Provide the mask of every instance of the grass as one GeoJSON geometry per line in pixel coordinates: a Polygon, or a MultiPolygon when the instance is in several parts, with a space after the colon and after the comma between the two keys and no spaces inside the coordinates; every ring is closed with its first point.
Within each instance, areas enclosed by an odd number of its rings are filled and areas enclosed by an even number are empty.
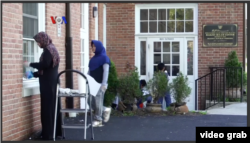
{"type": "Polygon", "coordinates": [[[169,111],[170,111],[170,107],[166,107],[166,110],[169,111]]]}
{"type": "Polygon", "coordinates": [[[123,114],[125,116],[134,116],[136,114],[134,112],[130,111],[124,111],[123,114]]]}
{"type": "MultiPolygon", "coordinates": [[[[199,111],[198,113],[202,115],[206,115],[207,113],[207,111],[199,111]]],[[[189,111],[192,113],[196,113],[196,111],[189,111]]]]}
{"type": "Polygon", "coordinates": [[[200,111],[199,113],[203,115],[206,115],[207,113],[207,111],[200,111]]]}

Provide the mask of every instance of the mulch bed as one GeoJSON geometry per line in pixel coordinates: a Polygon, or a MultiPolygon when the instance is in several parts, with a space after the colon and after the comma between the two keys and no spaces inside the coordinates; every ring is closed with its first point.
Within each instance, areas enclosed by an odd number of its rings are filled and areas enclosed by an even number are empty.
{"type": "Polygon", "coordinates": [[[186,116],[192,116],[205,115],[199,112],[189,112],[184,114],[180,114],[173,112],[168,111],[164,111],[156,113],[152,113],[148,112],[144,109],[142,108],[140,108],[135,111],[124,111],[123,113],[120,111],[116,110],[112,110],[111,115],[112,116],[117,116],[121,117],[122,116],[179,116],[177,115],[181,116],[179,115],[186,116]]]}

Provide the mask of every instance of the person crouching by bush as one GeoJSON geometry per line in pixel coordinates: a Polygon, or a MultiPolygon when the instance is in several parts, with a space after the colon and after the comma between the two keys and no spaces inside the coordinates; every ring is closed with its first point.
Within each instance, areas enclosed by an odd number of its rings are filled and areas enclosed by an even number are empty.
{"type": "MultiPolygon", "coordinates": [[[[166,106],[166,108],[170,106],[171,102],[170,92],[166,92],[165,95],[165,97],[163,97],[165,98],[161,97],[158,102],[159,104],[163,104],[163,99],[165,100],[166,106]]],[[[163,73],[166,74],[166,77],[169,81],[169,75],[165,68],[165,67],[164,63],[159,63],[158,66],[158,70],[163,73]]]]}
{"type": "Polygon", "coordinates": [[[141,80],[140,83],[140,87],[143,94],[143,97],[138,100],[137,104],[138,108],[142,108],[145,107],[146,103],[151,103],[152,100],[152,96],[148,95],[150,94],[146,87],[147,85],[147,84],[145,80],[141,80]]]}

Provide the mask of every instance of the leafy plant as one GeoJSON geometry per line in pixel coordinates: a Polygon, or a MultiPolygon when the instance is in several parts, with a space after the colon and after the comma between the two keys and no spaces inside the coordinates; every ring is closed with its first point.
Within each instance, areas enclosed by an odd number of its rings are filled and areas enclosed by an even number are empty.
{"type": "Polygon", "coordinates": [[[173,95],[174,100],[175,98],[176,103],[180,104],[180,103],[184,102],[184,100],[188,97],[191,92],[191,88],[188,85],[188,78],[186,75],[185,78],[182,72],[179,72],[178,76],[174,79],[173,78],[172,84],[171,82],[169,86],[171,89],[171,91],[173,95]]]}
{"type": "Polygon", "coordinates": [[[118,87],[117,89],[120,96],[123,102],[123,103],[128,104],[133,104],[135,102],[135,98],[141,97],[142,93],[139,86],[139,75],[137,67],[132,67],[128,62],[125,68],[126,71],[127,72],[119,77],[118,87]]]}
{"type": "Polygon", "coordinates": [[[156,71],[154,74],[152,79],[150,79],[147,85],[147,88],[150,92],[153,99],[153,102],[156,103],[158,102],[156,101],[158,101],[160,97],[164,97],[166,92],[168,92],[169,91],[168,80],[166,77],[166,74],[160,71],[156,71]]]}
{"type": "Polygon", "coordinates": [[[135,115],[133,111],[124,111],[123,115],[126,116],[134,116],[135,115]]]}
{"type": "MultiPolygon", "coordinates": [[[[239,69],[228,68],[226,71],[226,84],[228,88],[235,88],[235,87],[237,88],[241,86],[241,81],[242,81],[244,87],[247,83],[247,75],[244,71],[243,76],[243,82],[242,80],[241,74],[241,70],[238,68],[239,69]]],[[[239,61],[237,56],[236,51],[231,51],[230,53],[229,51],[228,57],[225,62],[225,67],[237,67],[235,68],[239,67],[242,67],[242,63],[240,62],[239,61]]]]}
{"type": "Polygon", "coordinates": [[[203,115],[206,115],[207,113],[207,111],[200,111],[199,113],[203,115]]]}
{"type": "Polygon", "coordinates": [[[111,65],[109,69],[108,83],[108,87],[106,93],[105,91],[104,102],[104,106],[111,106],[112,102],[114,101],[115,97],[117,94],[117,90],[118,78],[116,68],[114,63],[112,62],[114,61],[111,61],[111,65]]]}

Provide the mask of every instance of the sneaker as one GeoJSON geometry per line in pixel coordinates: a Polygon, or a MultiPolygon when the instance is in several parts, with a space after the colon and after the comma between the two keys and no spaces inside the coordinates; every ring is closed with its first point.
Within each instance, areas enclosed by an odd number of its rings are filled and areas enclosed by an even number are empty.
{"type": "Polygon", "coordinates": [[[93,121],[92,126],[95,127],[101,127],[102,125],[102,121],[93,121]]]}
{"type": "Polygon", "coordinates": [[[111,112],[111,108],[108,108],[106,107],[103,114],[103,119],[105,120],[103,120],[105,123],[109,121],[111,112]]]}

